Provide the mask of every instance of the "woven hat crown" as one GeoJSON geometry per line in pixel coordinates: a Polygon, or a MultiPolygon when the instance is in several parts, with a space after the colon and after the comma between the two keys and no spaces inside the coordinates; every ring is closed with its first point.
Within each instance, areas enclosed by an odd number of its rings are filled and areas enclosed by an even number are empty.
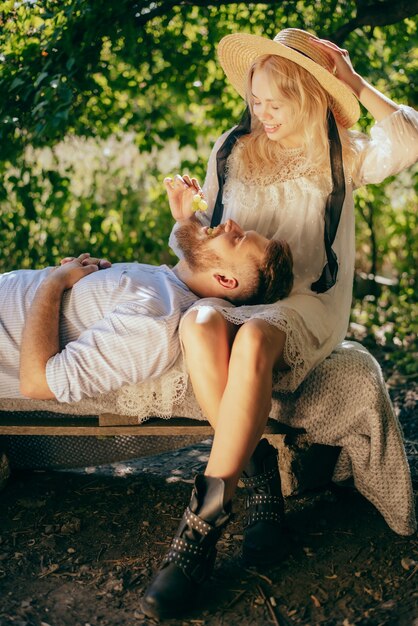
{"type": "Polygon", "coordinates": [[[312,42],[312,39],[317,39],[319,38],[305,31],[294,28],[289,28],[281,31],[274,37],[274,41],[278,42],[303,54],[332,73],[334,69],[334,64],[329,56],[322,52],[322,50],[312,42]]]}

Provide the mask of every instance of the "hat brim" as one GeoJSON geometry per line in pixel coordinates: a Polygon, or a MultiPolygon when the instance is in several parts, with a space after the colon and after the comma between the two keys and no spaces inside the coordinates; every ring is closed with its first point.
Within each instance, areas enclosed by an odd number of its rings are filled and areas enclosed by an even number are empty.
{"type": "Polygon", "coordinates": [[[239,94],[245,99],[248,73],[251,66],[257,58],[266,55],[276,55],[292,61],[305,69],[312,74],[333,99],[331,107],[338,122],[348,129],[357,122],[360,116],[360,107],[356,98],[348,88],[336,77],[327,70],[308,57],[278,42],[260,36],[242,33],[227,35],[221,40],[218,47],[218,56],[222,67],[226,75],[239,94]]]}

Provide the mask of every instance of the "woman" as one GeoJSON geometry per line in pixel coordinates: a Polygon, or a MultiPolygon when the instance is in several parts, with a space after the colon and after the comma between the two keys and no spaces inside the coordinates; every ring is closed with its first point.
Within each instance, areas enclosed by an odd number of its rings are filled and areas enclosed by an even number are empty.
{"type": "MultiPolygon", "coordinates": [[[[282,536],[283,506],[275,451],[262,436],[269,414],[272,389],[294,391],[310,371],[329,355],[346,334],[350,311],[354,262],[354,235],[353,186],[379,181],[413,163],[418,155],[418,116],[412,109],[395,104],[367,83],[353,69],[347,51],[298,29],[285,29],[272,40],[245,34],[228,35],[219,45],[219,60],[231,83],[246,100],[250,111],[240,124],[220,137],[211,155],[204,191],[213,223],[230,218],[269,237],[287,239],[294,257],[295,285],[290,297],[268,307],[233,307],[222,301],[200,301],[183,318],[181,332],[187,365],[196,398],[216,432],[205,475],[197,476],[191,500],[166,559],[143,599],[142,607],[147,616],[162,617],[178,614],[188,608],[192,594],[213,568],[216,541],[230,516],[231,501],[241,474],[249,493],[247,526],[244,533],[243,556],[251,564],[267,563],[280,558],[286,546],[282,536]],[[356,122],[360,113],[357,98],[377,121],[370,139],[346,130],[356,122]]],[[[199,188],[196,180],[178,177],[166,183],[173,215],[179,221],[191,216],[191,197],[199,188]]]]}

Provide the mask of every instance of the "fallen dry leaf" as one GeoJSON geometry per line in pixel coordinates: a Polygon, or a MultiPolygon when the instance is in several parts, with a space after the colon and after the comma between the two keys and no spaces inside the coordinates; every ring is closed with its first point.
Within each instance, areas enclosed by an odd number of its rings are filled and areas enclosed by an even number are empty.
{"type": "Polygon", "coordinates": [[[316,596],[312,594],[310,597],[313,603],[316,608],[320,608],[321,607],[321,603],[320,602],[316,596]]]}

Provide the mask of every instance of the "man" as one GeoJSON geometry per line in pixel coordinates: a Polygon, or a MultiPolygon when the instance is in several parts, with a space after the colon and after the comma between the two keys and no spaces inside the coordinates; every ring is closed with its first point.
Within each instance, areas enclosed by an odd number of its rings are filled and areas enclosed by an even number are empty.
{"type": "Polygon", "coordinates": [[[75,259],[66,259],[60,267],[40,270],[21,270],[0,275],[0,397],[23,397],[71,402],[108,392],[127,384],[138,383],[152,377],[158,377],[174,363],[179,353],[178,325],[183,312],[200,297],[221,297],[236,303],[272,302],[289,294],[292,286],[292,259],[290,249],[285,242],[270,241],[253,231],[244,232],[232,219],[213,230],[202,226],[192,217],[182,223],[176,234],[185,256],[173,269],[133,263],[118,263],[99,272],[100,261],[84,253],[75,259]]]}

